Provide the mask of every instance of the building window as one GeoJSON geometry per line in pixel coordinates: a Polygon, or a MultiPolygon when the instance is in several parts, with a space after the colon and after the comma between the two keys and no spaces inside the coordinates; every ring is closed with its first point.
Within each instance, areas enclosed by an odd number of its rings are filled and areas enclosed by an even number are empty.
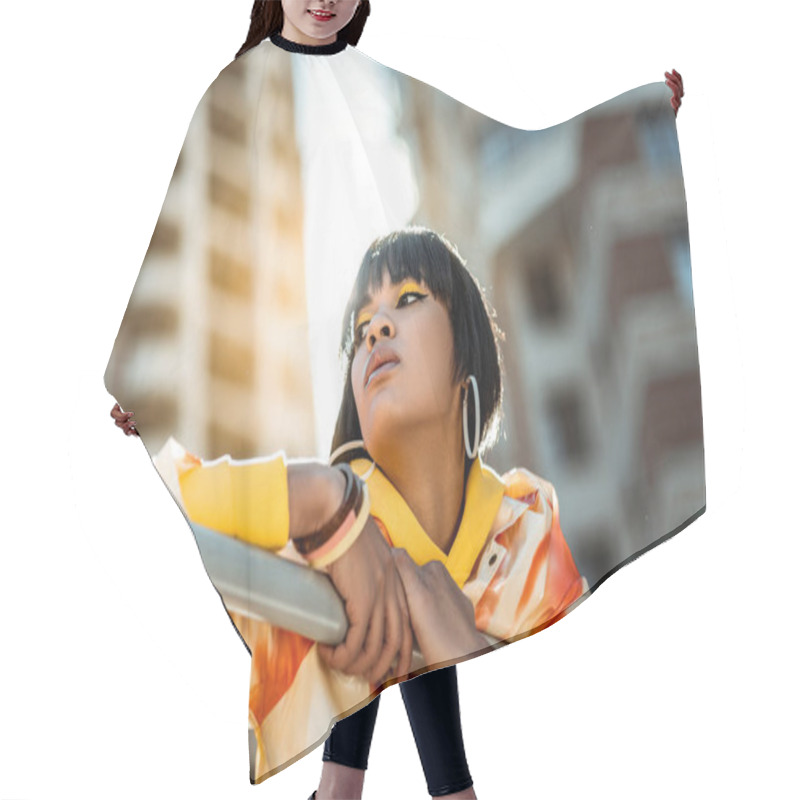
{"type": "Polygon", "coordinates": [[[155,228],[148,247],[147,256],[157,255],[162,256],[168,255],[171,256],[177,254],[181,243],[180,229],[178,225],[170,221],[163,219],[159,219],[155,228]]]}
{"type": "Polygon", "coordinates": [[[123,318],[124,331],[126,336],[142,336],[165,337],[176,335],[179,327],[179,313],[177,307],[159,302],[129,306],[123,318]]]}
{"type": "Polygon", "coordinates": [[[536,260],[527,265],[523,271],[524,293],[526,300],[526,306],[530,311],[530,318],[532,322],[549,325],[559,322],[563,316],[564,310],[564,303],[558,273],[558,269],[553,260],[545,257],[536,260]]]}
{"type": "Polygon", "coordinates": [[[547,402],[547,417],[550,428],[550,436],[556,455],[561,461],[575,465],[585,461],[588,455],[589,444],[584,401],[578,387],[570,386],[554,390],[550,395],[547,402]]]}
{"type": "Polygon", "coordinates": [[[208,177],[208,189],[210,202],[214,205],[223,208],[229,212],[241,217],[248,217],[250,205],[250,197],[248,192],[222,177],[212,172],[208,177]]]}
{"type": "Polygon", "coordinates": [[[244,144],[246,140],[246,127],[244,121],[235,115],[217,105],[211,105],[209,116],[209,123],[211,131],[216,135],[237,144],[244,144]]]}
{"type": "Polygon", "coordinates": [[[177,425],[178,413],[176,399],[172,396],[149,391],[134,395],[132,406],[135,410],[136,423],[142,430],[151,433],[155,431],[173,431],[177,425]]]}
{"type": "Polygon", "coordinates": [[[210,247],[208,254],[208,260],[209,278],[212,285],[227,293],[232,294],[244,299],[249,299],[253,291],[253,275],[249,266],[214,247],[210,247]]]}
{"type": "Polygon", "coordinates": [[[226,454],[235,459],[254,458],[264,454],[259,452],[252,438],[233,431],[218,422],[210,422],[207,426],[206,432],[207,440],[207,451],[215,458],[226,454]]]}
{"type": "Polygon", "coordinates": [[[209,338],[209,371],[213,376],[227,380],[245,387],[253,388],[255,377],[255,360],[252,348],[245,346],[215,332],[211,332],[209,338]]]}

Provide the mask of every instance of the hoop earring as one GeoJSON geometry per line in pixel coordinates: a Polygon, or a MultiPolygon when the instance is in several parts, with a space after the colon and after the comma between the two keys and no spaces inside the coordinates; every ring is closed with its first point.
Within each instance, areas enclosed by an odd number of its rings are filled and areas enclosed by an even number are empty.
{"type": "Polygon", "coordinates": [[[480,406],[478,386],[475,376],[470,374],[468,377],[472,384],[475,400],[475,423],[474,444],[470,447],[471,443],[468,430],[468,402],[469,386],[465,392],[462,406],[462,415],[464,439],[467,455],[470,459],[474,459],[477,454],[480,441],[480,406]]]}
{"type": "MultiPolygon", "coordinates": [[[[355,449],[362,449],[366,450],[365,444],[363,439],[357,439],[345,443],[336,449],[329,457],[329,465],[332,465],[336,458],[343,453],[355,449]]],[[[360,477],[364,482],[370,477],[376,466],[376,462],[370,458],[371,462],[370,468],[360,477]]]]}

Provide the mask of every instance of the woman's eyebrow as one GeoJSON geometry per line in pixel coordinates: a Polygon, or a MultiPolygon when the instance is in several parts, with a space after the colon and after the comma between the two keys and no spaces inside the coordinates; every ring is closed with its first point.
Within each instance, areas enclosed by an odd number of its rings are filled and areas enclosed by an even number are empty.
{"type": "Polygon", "coordinates": [[[357,319],[359,315],[370,302],[372,300],[372,296],[368,291],[360,297],[355,305],[354,310],[354,314],[357,319]]]}

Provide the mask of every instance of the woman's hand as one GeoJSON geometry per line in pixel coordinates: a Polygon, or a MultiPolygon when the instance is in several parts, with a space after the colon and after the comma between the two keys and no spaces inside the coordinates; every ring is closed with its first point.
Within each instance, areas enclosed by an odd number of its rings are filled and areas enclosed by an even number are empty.
{"type": "Polygon", "coordinates": [[[673,97],[671,99],[671,103],[676,117],[681,103],[681,99],[684,94],[682,75],[673,69],[671,73],[669,72],[664,73],[667,79],[665,82],[671,89],[673,93],[673,97]]]}
{"type": "Polygon", "coordinates": [[[413,639],[406,596],[392,557],[392,551],[373,518],[369,517],[367,524],[353,545],[338,559],[325,568],[344,601],[349,626],[344,643],[334,647],[318,643],[318,650],[322,659],[328,666],[348,674],[361,676],[376,686],[389,677],[407,675],[411,668],[413,639]],[[387,675],[395,657],[399,657],[397,667],[387,675]]]}
{"type": "Polygon", "coordinates": [[[488,642],[476,628],[473,605],[460,589],[441,562],[432,561],[420,567],[411,558],[405,549],[393,548],[392,553],[406,593],[413,631],[428,665],[450,660],[487,648],[488,642]]]}
{"type": "Polygon", "coordinates": [[[139,436],[138,430],[136,429],[134,420],[133,419],[133,412],[123,412],[118,402],[115,404],[111,411],[111,415],[115,420],[115,424],[124,431],[126,435],[134,435],[139,436]]]}

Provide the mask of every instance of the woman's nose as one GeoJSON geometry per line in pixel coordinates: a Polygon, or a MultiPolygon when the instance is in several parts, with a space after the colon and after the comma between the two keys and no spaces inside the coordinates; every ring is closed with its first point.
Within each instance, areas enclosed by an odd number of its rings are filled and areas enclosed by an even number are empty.
{"type": "Polygon", "coordinates": [[[394,325],[390,318],[386,315],[381,313],[377,313],[373,317],[368,326],[367,339],[371,350],[379,338],[389,337],[394,336],[394,325]]]}

